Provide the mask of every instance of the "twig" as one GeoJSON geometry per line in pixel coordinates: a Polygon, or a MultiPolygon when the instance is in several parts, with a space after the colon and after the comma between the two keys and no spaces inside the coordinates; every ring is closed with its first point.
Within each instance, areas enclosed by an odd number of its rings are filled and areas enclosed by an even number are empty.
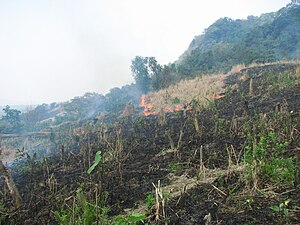
{"type": "Polygon", "coordinates": [[[217,187],[215,185],[211,184],[213,188],[214,188],[218,191],[225,196],[227,196],[227,194],[225,193],[217,187]]]}

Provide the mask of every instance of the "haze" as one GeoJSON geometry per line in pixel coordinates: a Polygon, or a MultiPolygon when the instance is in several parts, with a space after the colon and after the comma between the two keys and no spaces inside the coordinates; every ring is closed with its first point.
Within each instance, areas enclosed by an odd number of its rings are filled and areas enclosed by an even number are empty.
{"type": "Polygon", "coordinates": [[[194,0],[150,0],[50,0],[0,0],[0,105],[29,104],[37,104],[64,101],[88,92],[107,93],[110,88],[132,83],[133,81],[130,69],[131,59],[137,55],[146,56],[155,56],[160,64],[165,64],[175,61],[187,48],[194,36],[202,33],[205,28],[221,17],[229,17],[235,19],[244,19],[249,15],[258,16],[263,13],[276,11],[290,2],[290,0],[227,0],[204,1],[194,0]]]}

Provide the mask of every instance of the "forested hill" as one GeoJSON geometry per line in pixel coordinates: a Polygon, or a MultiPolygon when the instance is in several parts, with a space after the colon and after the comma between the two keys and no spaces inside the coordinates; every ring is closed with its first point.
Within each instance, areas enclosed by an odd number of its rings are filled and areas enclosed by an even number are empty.
{"type": "Polygon", "coordinates": [[[226,17],[218,20],[210,26],[200,35],[195,37],[188,48],[178,61],[178,71],[182,74],[187,75],[200,72],[209,72],[228,71],[233,65],[240,64],[262,63],[283,60],[291,60],[300,58],[300,0],[294,0],[285,7],[276,12],[263,14],[259,17],[251,16],[244,20],[239,19],[235,20],[226,17]]]}

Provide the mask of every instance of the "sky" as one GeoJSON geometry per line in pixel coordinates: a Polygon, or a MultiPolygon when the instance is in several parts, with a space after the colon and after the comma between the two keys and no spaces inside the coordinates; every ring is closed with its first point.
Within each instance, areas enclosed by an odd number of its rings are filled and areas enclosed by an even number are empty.
{"type": "Polygon", "coordinates": [[[112,88],[132,83],[133,79],[130,68],[131,60],[136,56],[154,56],[161,65],[176,61],[181,54],[185,51],[194,37],[200,34],[215,21],[222,17],[228,17],[234,19],[245,19],[250,15],[258,16],[264,13],[276,11],[288,4],[291,0],[218,0],[210,1],[188,0],[31,0],[0,0],[0,105],[10,105],[23,104],[30,105],[65,101],[88,92],[94,92],[105,94],[112,88]]]}

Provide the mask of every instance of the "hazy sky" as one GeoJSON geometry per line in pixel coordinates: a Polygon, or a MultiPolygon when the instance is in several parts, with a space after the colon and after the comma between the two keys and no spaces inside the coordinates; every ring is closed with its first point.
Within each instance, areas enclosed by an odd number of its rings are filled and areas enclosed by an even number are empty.
{"type": "Polygon", "coordinates": [[[221,17],[229,17],[235,19],[243,19],[250,15],[258,16],[266,12],[276,11],[287,4],[291,0],[217,0],[211,1],[189,0],[25,0],[0,0],[0,105],[13,104],[34,104],[46,102],[64,101],[88,92],[107,93],[110,88],[129,84],[133,81],[130,69],[131,60],[137,55],[146,56],[155,56],[160,64],[164,64],[175,61],[184,51],[195,36],[201,34],[205,28],[221,17]]]}

